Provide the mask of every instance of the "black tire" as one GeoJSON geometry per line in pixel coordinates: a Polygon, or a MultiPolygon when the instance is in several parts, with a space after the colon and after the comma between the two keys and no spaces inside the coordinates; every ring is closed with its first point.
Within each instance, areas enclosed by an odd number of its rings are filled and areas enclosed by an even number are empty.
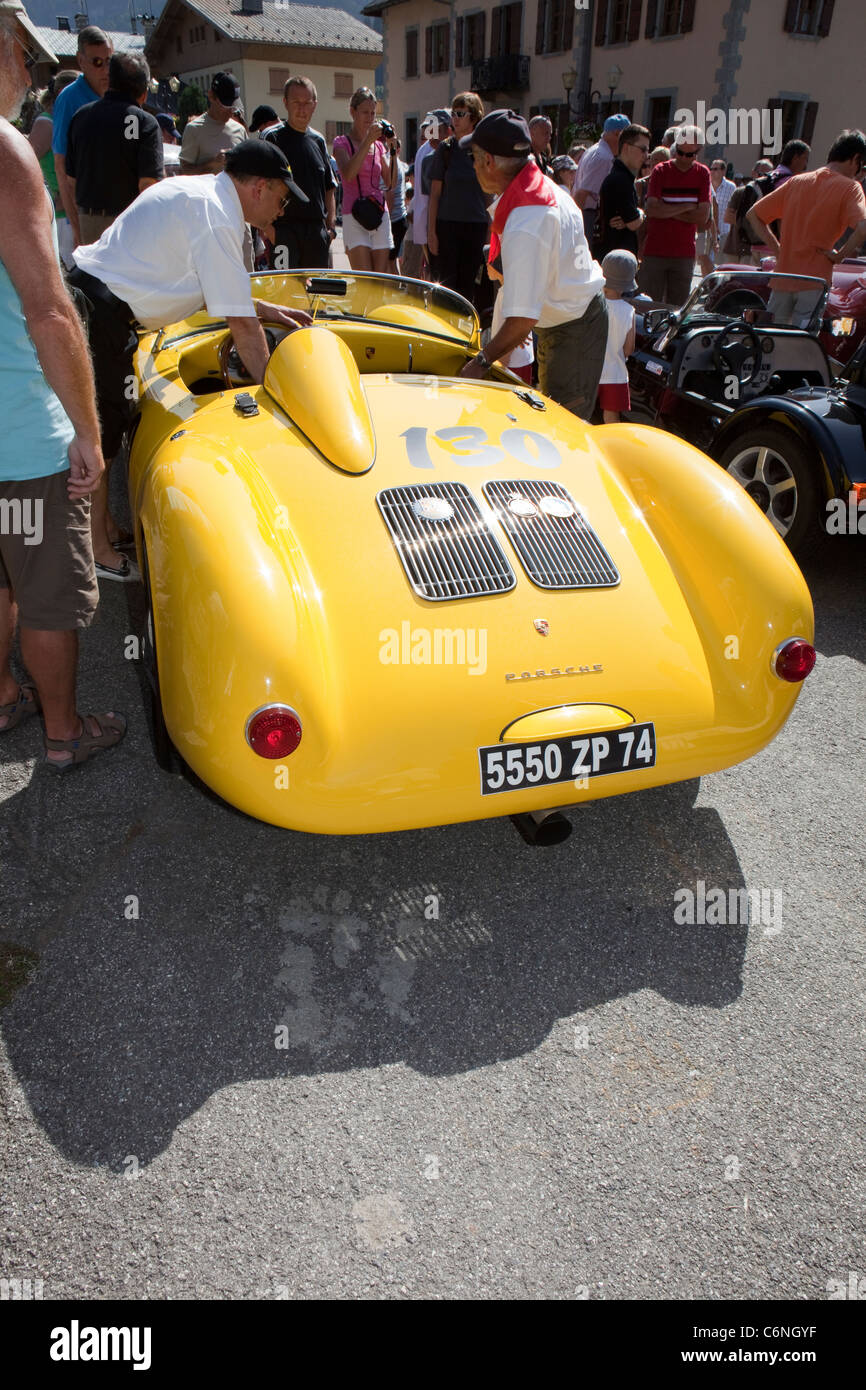
{"type": "Polygon", "coordinates": [[[802,556],[815,546],[823,533],[823,518],[820,513],[820,493],[813,459],[803,441],[793,431],[767,424],[746,430],[726,447],[718,459],[719,464],[735,478],[763,511],[792,552],[802,556]]]}
{"type": "Polygon", "coordinates": [[[177,775],[183,772],[183,763],[172,742],[164,718],[161,699],[153,613],[153,602],[147,550],[142,537],[141,553],[142,557],[142,575],[145,603],[145,623],[143,653],[146,683],[149,696],[150,728],[155,761],[162,770],[177,775]]]}

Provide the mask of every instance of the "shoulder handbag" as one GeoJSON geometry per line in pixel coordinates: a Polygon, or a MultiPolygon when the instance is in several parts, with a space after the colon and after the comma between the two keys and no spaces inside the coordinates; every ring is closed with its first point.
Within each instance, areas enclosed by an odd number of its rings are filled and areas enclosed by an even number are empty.
{"type": "MultiPolygon", "coordinates": [[[[351,214],[364,229],[371,231],[376,230],[381,224],[384,214],[384,206],[378,202],[375,197],[367,195],[358,198],[352,206],[351,214]]],[[[355,149],[350,137],[346,137],[354,157],[355,149]]],[[[359,193],[361,189],[360,175],[360,169],[357,178],[359,193]]]]}

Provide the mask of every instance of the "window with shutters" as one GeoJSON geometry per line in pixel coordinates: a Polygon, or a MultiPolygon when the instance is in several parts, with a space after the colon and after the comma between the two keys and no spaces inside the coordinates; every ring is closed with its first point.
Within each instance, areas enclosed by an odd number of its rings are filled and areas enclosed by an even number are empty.
{"type": "Polygon", "coordinates": [[[402,153],[408,163],[412,164],[418,149],[418,128],[419,124],[417,116],[405,116],[405,147],[402,153]]]}
{"type": "Polygon", "coordinates": [[[486,17],[485,12],[475,12],[458,17],[456,27],[456,66],[466,66],[485,57],[486,17]]]}
{"type": "Polygon", "coordinates": [[[334,97],[351,97],[355,89],[353,74],[342,72],[334,72],[334,97]]]}
{"type": "Polygon", "coordinates": [[[289,76],[289,68],[269,68],[269,94],[278,94],[282,95],[285,84],[289,76]]]}
{"type": "Polygon", "coordinates": [[[521,53],[522,3],[513,3],[494,8],[491,14],[492,31],[491,36],[491,56],[501,56],[521,53]]]}
{"type": "MultiPolygon", "coordinates": [[[[813,137],[818,108],[818,103],[809,101],[799,95],[790,97],[770,98],[767,105],[771,113],[781,109],[781,129],[780,133],[781,147],[793,139],[801,139],[810,144],[813,137]]],[[[779,148],[769,149],[765,152],[778,156],[779,148]]],[[[773,115],[773,131],[777,128],[775,115],[773,115]]]]}
{"type": "Polygon", "coordinates": [[[599,6],[596,17],[596,45],[613,44],[620,44],[633,41],[640,37],[640,28],[642,0],[599,0],[599,6]]]}
{"type": "Polygon", "coordinates": [[[574,10],[573,0],[539,0],[537,16],[536,53],[549,53],[560,52],[571,48],[573,36],[574,10]]]}
{"type": "Polygon", "coordinates": [[[425,34],[426,46],[426,61],[425,65],[427,73],[440,73],[449,71],[450,61],[450,21],[445,20],[436,22],[428,27],[425,34]]]}
{"type": "Polygon", "coordinates": [[[829,33],[834,4],[834,0],[788,0],[785,13],[784,28],[787,32],[800,35],[823,37],[829,33]]]}
{"type": "Polygon", "coordinates": [[[405,29],[405,74],[406,78],[418,77],[420,73],[419,66],[419,30],[417,26],[405,29]]]}
{"type": "Polygon", "coordinates": [[[683,4],[683,0],[662,0],[659,35],[664,36],[674,35],[681,32],[681,24],[683,4]]]}
{"type": "Polygon", "coordinates": [[[332,144],[335,137],[342,134],[348,134],[352,128],[352,123],[347,121],[336,121],[328,120],[326,123],[326,130],[325,134],[327,143],[332,144]]]}
{"type": "Polygon", "coordinates": [[[668,37],[680,35],[691,32],[694,26],[695,11],[697,0],[646,0],[646,19],[645,36],[649,38],[668,37]]]}

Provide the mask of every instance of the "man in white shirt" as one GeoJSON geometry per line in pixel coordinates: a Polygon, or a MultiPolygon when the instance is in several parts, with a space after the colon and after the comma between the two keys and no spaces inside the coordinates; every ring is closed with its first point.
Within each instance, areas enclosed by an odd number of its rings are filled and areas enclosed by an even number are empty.
{"type": "Polygon", "coordinates": [[[618,113],[607,118],[604,123],[600,140],[588,149],[580,160],[573,187],[574,198],[582,213],[588,244],[592,244],[594,226],[598,210],[600,190],[603,182],[613,168],[614,159],[618,152],[620,135],[632,124],[624,114],[618,113]]]}
{"type": "MultiPolygon", "coordinates": [[[[292,329],[312,322],[308,315],[254,299],[242,252],[247,222],[268,232],[290,196],[305,202],[306,197],[293,181],[285,156],[273,145],[250,138],[227,153],[225,170],[217,175],[173,178],[147,187],[95,244],[77,248],[73,255],[77,266],[68,279],[89,301],[88,334],[92,354],[102,432],[102,451],[107,463],[118,451],[133,411],[128,392],[137,341],[134,322],[152,330],[181,320],[204,308],[214,318],[226,318],[239,353],[253,380],[261,384],[269,356],[261,320],[292,329]]],[[[131,578],[128,562],[115,568],[104,562],[97,569],[101,578],[131,578]]]]}
{"type": "Polygon", "coordinates": [[[463,368],[461,376],[481,378],[494,361],[505,359],[534,329],[538,343],[539,386],[543,393],[584,419],[589,419],[593,409],[604,357],[607,335],[607,313],[602,270],[590,256],[580,214],[570,193],[543,175],[532,158],[530,133],[524,119],[511,110],[498,110],[484,117],[461,145],[471,149],[477,179],[483,191],[497,196],[491,208],[492,225],[490,264],[502,276],[502,323],[483,351],[463,368]]]}

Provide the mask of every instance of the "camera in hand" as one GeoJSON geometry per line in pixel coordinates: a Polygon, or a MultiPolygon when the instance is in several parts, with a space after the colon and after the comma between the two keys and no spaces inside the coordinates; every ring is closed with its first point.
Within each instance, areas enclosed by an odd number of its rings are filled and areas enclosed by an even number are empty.
{"type": "Polygon", "coordinates": [[[394,138],[396,133],[393,125],[382,117],[379,122],[382,138],[386,140],[390,140],[394,138]]]}

